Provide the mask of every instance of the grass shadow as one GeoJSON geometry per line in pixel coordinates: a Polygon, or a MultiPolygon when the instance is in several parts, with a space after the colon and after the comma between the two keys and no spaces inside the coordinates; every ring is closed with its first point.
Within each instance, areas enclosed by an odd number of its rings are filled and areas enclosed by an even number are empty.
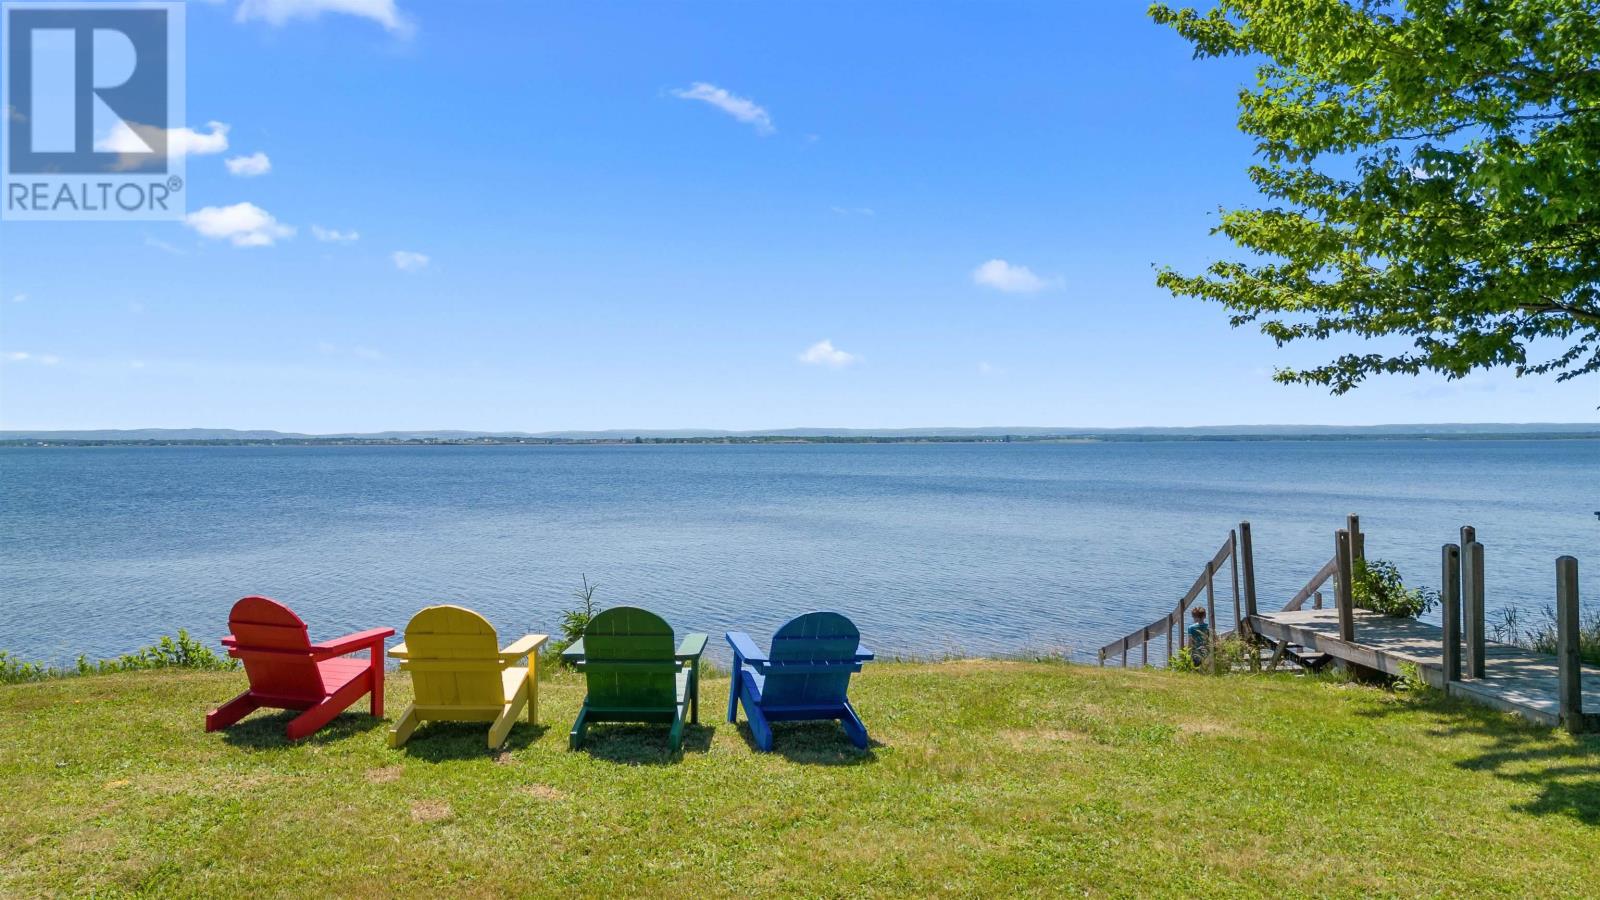
{"type": "Polygon", "coordinates": [[[489,722],[476,722],[426,721],[419,726],[400,750],[415,759],[433,763],[490,757],[525,748],[544,735],[549,729],[548,725],[520,721],[513,725],[504,743],[498,748],[490,749],[487,744],[489,722]]]}
{"type": "Polygon", "coordinates": [[[325,744],[350,738],[384,726],[385,720],[366,713],[344,712],[316,732],[298,741],[289,741],[285,732],[287,725],[301,713],[297,711],[275,711],[267,715],[254,715],[233,725],[223,732],[223,741],[237,747],[254,750],[273,750],[299,746],[325,744]]]}
{"type": "Polygon", "coordinates": [[[1435,722],[1429,733],[1436,737],[1471,735],[1485,741],[1485,746],[1474,754],[1453,764],[1462,770],[1488,773],[1509,783],[1534,787],[1538,793],[1532,800],[1512,806],[1515,811],[1536,815],[1563,815],[1589,826],[1600,826],[1600,734],[1572,736],[1563,731],[1519,720],[1514,716],[1435,691],[1425,695],[1359,712],[1368,719],[1402,714],[1431,716],[1435,722]]]}
{"type": "MultiPolygon", "coordinates": [[[[877,763],[876,749],[886,745],[869,737],[868,748],[862,749],[851,743],[841,724],[836,721],[814,721],[770,723],[773,730],[773,748],[770,752],[792,763],[823,766],[851,766],[877,763]]],[[[757,744],[747,721],[740,721],[736,727],[747,746],[754,752],[763,752],[757,744]]]]}
{"type": "Polygon", "coordinates": [[[714,726],[702,724],[684,724],[682,750],[673,753],[668,746],[668,726],[659,724],[609,723],[597,723],[588,727],[580,752],[588,753],[591,757],[615,763],[631,765],[665,765],[677,762],[686,752],[704,753],[709,750],[715,733],[714,726]]]}

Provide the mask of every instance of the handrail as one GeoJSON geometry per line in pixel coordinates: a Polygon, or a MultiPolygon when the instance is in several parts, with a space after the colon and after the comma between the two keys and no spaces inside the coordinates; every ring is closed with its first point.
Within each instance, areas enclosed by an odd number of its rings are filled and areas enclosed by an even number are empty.
{"type": "Polygon", "coordinates": [[[1136,643],[1143,648],[1147,659],[1148,643],[1154,636],[1166,633],[1170,642],[1172,631],[1181,629],[1184,614],[1188,607],[1201,593],[1223,563],[1238,550],[1238,530],[1233,530],[1204,567],[1189,590],[1178,602],[1174,611],[1103,646],[1098,652],[1099,664],[1103,666],[1109,656],[1122,656],[1122,664],[1126,666],[1128,653],[1136,643]]]}
{"type": "Polygon", "coordinates": [[[1297,611],[1301,609],[1305,600],[1310,597],[1330,578],[1337,572],[1339,561],[1335,558],[1331,558],[1284,607],[1282,611],[1297,611]]]}

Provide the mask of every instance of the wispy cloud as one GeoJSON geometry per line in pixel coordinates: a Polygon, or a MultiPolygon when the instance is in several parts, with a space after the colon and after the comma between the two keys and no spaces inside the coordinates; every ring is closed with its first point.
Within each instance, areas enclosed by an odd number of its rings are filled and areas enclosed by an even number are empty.
{"type": "Polygon", "coordinates": [[[276,26],[282,26],[293,20],[314,20],[327,13],[342,14],[370,20],[379,24],[392,34],[403,38],[410,37],[415,31],[415,23],[399,10],[395,0],[243,0],[236,13],[236,20],[242,22],[257,20],[276,26]]]}
{"type": "Polygon", "coordinates": [[[432,260],[429,256],[418,252],[397,250],[391,254],[392,261],[396,268],[402,271],[409,272],[419,271],[427,267],[432,260]]]}
{"type": "Polygon", "coordinates": [[[860,360],[859,356],[842,350],[835,347],[830,339],[824,339],[812,345],[798,356],[799,361],[808,364],[836,368],[842,368],[852,365],[860,360]]]}
{"type": "Polygon", "coordinates": [[[360,236],[355,230],[345,231],[323,227],[314,223],[309,227],[315,239],[322,242],[341,243],[348,243],[358,241],[360,236]]]}
{"type": "Polygon", "coordinates": [[[271,171],[271,161],[266,153],[259,151],[250,155],[229,158],[225,160],[225,166],[230,173],[239,177],[257,177],[266,174],[271,171]]]}
{"type": "Polygon", "coordinates": [[[161,250],[164,252],[176,255],[185,255],[186,251],[168,242],[149,235],[144,235],[144,245],[146,246],[161,250]]]}
{"type": "Polygon", "coordinates": [[[41,354],[23,351],[12,351],[3,354],[3,358],[6,362],[15,363],[27,363],[51,366],[61,363],[61,358],[53,354],[45,353],[41,354]]]}
{"type": "Polygon", "coordinates": [[[221,240],[228,240],[236,247],[272,246],[278,240],[292,237],[295,232],[293,227],[280,223],[268,212],[248,201],[224,207],[206,207],[185,216],[185,223],[204,237],[221,240]]]}
{"type": "Polygon", "coordinates": [[[980,361],[977,365],[977,370],[980,375],[989,376],[1003,374],[1004,370],[986,361],[980,361]]]}
{"type": "Polygon", "coordinates": [[[11,299],[11,303],[21,303],[25,302],[29,299],[29,295],[25,293],[17,293],[11,299]]]}
{"type": "Polygon", "coordinates": [[[1046,279],[1039,276],[1026,266],[1012,264],[1002,259],[991,259],[972,271],[972,280],[976,284],[1009,293],[1033,293],[1062,286],[1059,278],[1046,279]]]}
{"type": "Polygon", "coordinates": [[[868,217],[875,216],[875,210],[869,207],[855,207],[833,206],[830,208],[833,213],[844,216],[861,216],[868,217]]]}
{"type": "Polygon", "coordinates": [[[385,355],[379,350],[363,345],[354,345],[348,348],[329,341],[319,341],[316,349],[325,356],[349,356],[368,361],[376,361],[384,359],[385,355]]]}
{"type": "Polygon", "coordinates": [[[752,126],[758,134],[767,135],[775,133],[776,129],[767,111],[752,100],[735,95],[725,89],[706,82],[695,82],[688,88],[675,89],[671,91],[672,95],[680,99],[704,102],[720,110],[741,122],[752,126]]]}

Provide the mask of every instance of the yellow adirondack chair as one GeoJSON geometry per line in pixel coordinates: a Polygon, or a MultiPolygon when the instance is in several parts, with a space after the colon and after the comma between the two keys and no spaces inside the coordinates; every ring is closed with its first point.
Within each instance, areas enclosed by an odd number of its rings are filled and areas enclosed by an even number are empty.
{"type": "Polygon", "coordinates": [[[494,628],[478,613],[456,605],[436,605],[421,610],[408,622],[404,642],[388,651],[389,656],[401,661],[400,668],[412,674],[415,698],[390,731],[391,747],[403,746],[421,721],[492,721],[488,737],[490,750],[502,745],[525,705],[529,724],[537,721],[537,650],[548,640],[548,635],[528,635],[501,649],[494,628]],[[526,667],[517,663],[526,657],[526,667]]]}

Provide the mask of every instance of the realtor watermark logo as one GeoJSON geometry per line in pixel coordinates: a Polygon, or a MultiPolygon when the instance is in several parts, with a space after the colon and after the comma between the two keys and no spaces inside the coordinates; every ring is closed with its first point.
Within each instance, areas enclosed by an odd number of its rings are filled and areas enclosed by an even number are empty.
{"type": "Polygon", "coordinates": [[[4,75],[4,126],[0,149],[0,218],[11,220],[181,220],[185,211],[185,163],[182,145],[168,138],[184,124],[184,6],[183,2],[0,2],[0,70],[4,75]]]}

